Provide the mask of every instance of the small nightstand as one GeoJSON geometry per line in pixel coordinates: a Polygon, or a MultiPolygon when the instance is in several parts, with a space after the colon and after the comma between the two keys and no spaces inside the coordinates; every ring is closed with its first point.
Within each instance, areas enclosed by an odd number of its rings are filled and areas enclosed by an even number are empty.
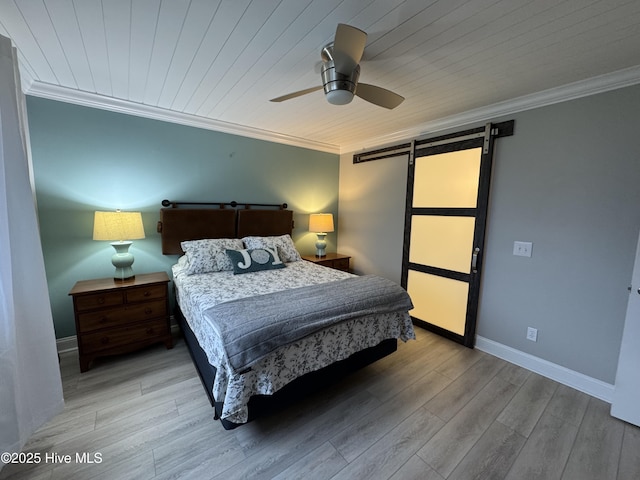
{"type": "Polygon", "coordinates": [[[314,255],[310,255],[302,256],[303,259],[317,264],[344,271],[349,271],[350,265],[350,256],[340,254],[336,253],[328,253],[323,257],[318,257],[314,255]]]}
{"type": "Polygon", "coordinates": [[[77,282],[69,293],[73,297],[73,301],[81,372],[87,371],[92,360],[97,357],[126,353],[154,343],[163,342],[168,349],[173,347],[170,329],[168,289],[169,278],[165,271],[147,274],[137,274],[133,279],[121,281],[110,278],[81,281],[77,282]]]}

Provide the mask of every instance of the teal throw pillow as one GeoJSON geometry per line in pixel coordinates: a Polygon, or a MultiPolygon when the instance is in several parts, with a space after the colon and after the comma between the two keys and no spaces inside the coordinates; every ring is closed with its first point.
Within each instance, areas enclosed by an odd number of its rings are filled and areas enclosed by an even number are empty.
{"type": "Polygon", "coordinates": [[[280,259],[276,249],[266,248],[234,250],[227,249],[225,251],[233,266],[234,274],[241,274],[254,272],[258,271],[269,270],[284,268],[286,266],[280,259]]]}

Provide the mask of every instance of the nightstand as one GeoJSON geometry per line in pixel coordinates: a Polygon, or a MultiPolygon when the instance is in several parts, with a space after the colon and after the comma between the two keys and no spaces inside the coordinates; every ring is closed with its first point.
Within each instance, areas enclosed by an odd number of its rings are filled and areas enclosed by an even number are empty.
{"type": "Polygon", "coordinates": [[[350,265],[350,256],[340,254],[336,253],[328,253],[323,257],[318,257],[314,255],[308,255],[302,256],[303,259],[317,264],[344,271],[349,271],[350,265]]]}
{"type": "Polygon", "coordinates": [[[147,274],[137,274],[134,278],[122,281],[111,278],[78,281],[69,293],[73,298],[74,311],[81,373],[87,371],[91,362],[97,357],[126,353],[162,341],[168,349],[173,347],[170,329],[168,287],[169,278],[165,271],[147,274]]]}

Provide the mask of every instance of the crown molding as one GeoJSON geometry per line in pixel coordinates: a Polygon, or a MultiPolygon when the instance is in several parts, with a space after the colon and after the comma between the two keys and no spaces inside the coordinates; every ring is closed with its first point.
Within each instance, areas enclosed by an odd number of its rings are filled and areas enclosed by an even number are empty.
{"type": "Polygon", "coordinates": [[[443,130],[486,121],[490,119],[567,101],[634,85],[640,83],[640,65],[527,95],[423,123],[407,129],[396,131],[384,136],[377,136],[356,144],[335,145],[225,122],[118,99],[44,83],[34,80],[27,74],[23,79],[24,94],[100,109],[231,134],[335,154],[341,154],[361,151],[429,135],[443,130]]]}
{"type": "Polygon", "coordinates": [[[487,121],[491,119],[524,111],[572,100],[638,84],[640,83],[640,65],[598,76],[531,94],[519,97],[417,125],[409,129],[397,131],[385,136],[377,136],[359,144],[341,145],[341,153],[352,153],[405,141],[409,139],[423,137],[444,130],[487,121]]]}
{"type": "Polygon", "coordinates": [[[297,137],[290,136],[274,132],[182,113],[147,105],[68,88],[36,81],[32,81],[25,90],[25,94],[38,97],[131,115],[231,134],[329,153],[340,154],[340,146],[297,137]]]}
{"type": "Polygon", "coordinates": [[[23,93],[26,94],[33,84],[34,80],[28,70],[23,68],[19,68],[20,80],[20,87],[23,93]]]}

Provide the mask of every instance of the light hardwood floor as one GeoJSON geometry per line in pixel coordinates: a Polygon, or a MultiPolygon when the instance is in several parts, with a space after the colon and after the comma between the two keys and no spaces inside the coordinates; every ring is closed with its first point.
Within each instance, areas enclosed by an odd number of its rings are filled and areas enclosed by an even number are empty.
{"type": "Polygon", "coordinates": [[[418,328],[418,340],[400,344],[397,352],[334,386],[269,417],[227,432],[216,422],[182,339],[177,338],[173,351],[160,346],[130,355],[97,361],[89,372],[80,375],[75,353],[62,354],[61,366],[66,402],[65,410],[33,436],[24,451],[40,454],[42,461],[36,465],[7,465],[0,473],[0,479],[218,479],[426,479],[521,479],[631,480],[640,478],[640,429],[610,417],[608,404],[479,351],[467,349],[418,328]],[[44,461],[46,453],[59,455],[58,462],[44,461]],[[59,462],[62,455],[71,455],[70,464],[59,462]]]}

